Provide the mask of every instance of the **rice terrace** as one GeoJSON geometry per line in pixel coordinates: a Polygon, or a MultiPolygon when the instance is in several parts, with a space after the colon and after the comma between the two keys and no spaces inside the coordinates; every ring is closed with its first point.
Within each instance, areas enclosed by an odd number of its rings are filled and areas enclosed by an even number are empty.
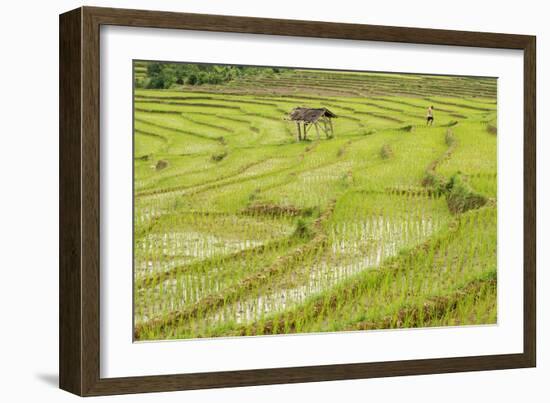
{"type": "Polygon", "coordinates": [[[449,326],[497,323],[497,83],[495,78],[316,70],[134,61],[134,337],[136,341],[449,326]]]}

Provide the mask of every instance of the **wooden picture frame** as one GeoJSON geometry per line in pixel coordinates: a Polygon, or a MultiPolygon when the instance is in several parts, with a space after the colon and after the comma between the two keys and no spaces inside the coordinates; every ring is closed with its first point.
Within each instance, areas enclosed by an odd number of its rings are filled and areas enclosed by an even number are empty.
{"type": "Polygon", "coordinates": [[[411,375],[533,367],[536,362],[536,291],[535,287],[536,265],[536,117],[536,42],[534,36],[320,22],[164,12],[87,7],[82,7],[60,15],[60,304],[60,388],[78,395],[86,396],[305,382],[411,375]],[[115,378],[100,378],[100,316],[99,295],[100,201],[99,142],[100,80],[100,29],[104,25],[177,29],[360,40],[524,50],[524,228],[523,353],[498,355],[298,367],[115,378]]]}

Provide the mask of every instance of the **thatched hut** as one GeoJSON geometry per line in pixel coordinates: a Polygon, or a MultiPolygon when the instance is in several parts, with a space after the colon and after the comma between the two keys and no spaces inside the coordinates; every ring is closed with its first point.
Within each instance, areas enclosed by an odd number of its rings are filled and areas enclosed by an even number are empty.
{"type": "Polygon", "coordinates": [[[320,129],[324,132],[327,138],[332,138],[334,135],[333,127],[331,119],[337,117],[335,114],[326,108],[316,108],[296,107],[289,113],[289,120],[296,122],[298,139],[299,141],[306,140],[307,132],[312,125],[316,128],[317,137],[320,138],[320,129]]]}

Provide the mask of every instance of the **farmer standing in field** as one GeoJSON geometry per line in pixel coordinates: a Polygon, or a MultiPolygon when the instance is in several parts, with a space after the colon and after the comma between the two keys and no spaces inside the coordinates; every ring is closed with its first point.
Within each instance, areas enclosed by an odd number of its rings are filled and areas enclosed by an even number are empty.
{"type": "Polygon", "coordinates": [[[433,106],[429,106],[427,110],[427,114],[426,118],[427,120],[427,125],[432,126],[433,124],[434,119],[433,112],[433,106]]]}

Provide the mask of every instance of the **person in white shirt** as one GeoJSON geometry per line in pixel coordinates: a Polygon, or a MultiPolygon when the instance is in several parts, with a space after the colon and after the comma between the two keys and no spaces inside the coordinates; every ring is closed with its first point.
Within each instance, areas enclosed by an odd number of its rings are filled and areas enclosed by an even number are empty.
{"type": "Polygon", "coordinates": [[[427,110],[426,121],[427,119],[427,125],[432,126],[434,121],[433,110],[433,106],[429,106],[427,110]]]}

